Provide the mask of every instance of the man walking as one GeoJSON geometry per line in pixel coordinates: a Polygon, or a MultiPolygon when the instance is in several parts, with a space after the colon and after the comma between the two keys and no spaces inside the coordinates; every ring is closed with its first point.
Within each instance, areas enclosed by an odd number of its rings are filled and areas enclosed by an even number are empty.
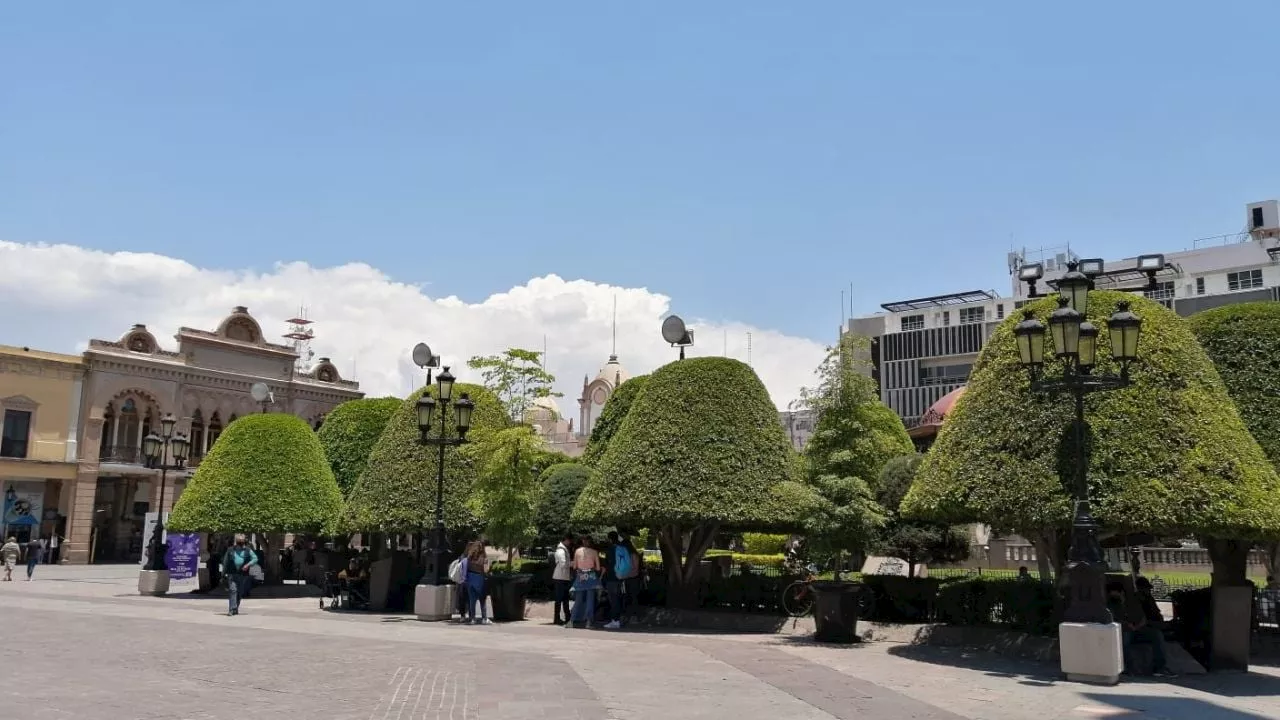
{"type": "Polygon", "coordinates": [[[33,536],[26,546],[26,569],[27,575],[26,579],[29,583],[32,579],[35,568],[40,561],[44,551],[44,547],[40,539],[33,536]]]}
{"type": "Polygon", "coordinates": [[[553,587],[554,591],[554,624],[560,626],[570,621],[570,600],[572,581],[573,577],[571,568],[573,536],[566,533],[554,551],[553,587]]]}
{"type": "Polygon", "coordinates": [[[223,559],[223,572],[228,582],[228,594],[229,602],[228,616],[238,615],[240,601],[249,588],[251,582],[250,569],[258,564],[258,558],[255,552],[246,545],[246,537],[242,534],[236,534],[234,538],[234,545],[226,550],[223,559]]]}

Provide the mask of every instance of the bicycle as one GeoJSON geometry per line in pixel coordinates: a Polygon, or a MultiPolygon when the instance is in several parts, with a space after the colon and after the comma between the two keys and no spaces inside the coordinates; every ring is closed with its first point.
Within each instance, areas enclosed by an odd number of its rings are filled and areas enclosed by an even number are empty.
{"type": "MultiPolygon", "coordinates": [[[[791,583],[783,589],[781,600],[783,610],[789,617],[798,618],[812,614],[816,595],[812,587],[812,583],[817,580],[816,567],[808,566],[806,575],[803,579],[791,583]]],[[[859,617],[870,617],[874,610],[875,604],[874,593],[866,586],[860,584],[856,599],[859,617]]]]}

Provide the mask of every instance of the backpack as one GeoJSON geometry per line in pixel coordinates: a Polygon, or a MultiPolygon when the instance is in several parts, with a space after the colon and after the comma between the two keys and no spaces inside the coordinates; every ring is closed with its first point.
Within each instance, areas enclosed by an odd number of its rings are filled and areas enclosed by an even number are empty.
{"type": "Polygon", "coordinates": [[[633,568],[633,563],[630,552],[624,547],[620,545],[616,545],[613,551],[616,555],[613,565],[616,576],[620,579],[624,579],[631,576],[633,568]]]}
{"type": "Polygon", "coordinates": [[[448,576],[450,580],[456,584],[462,584],[465,579],[463,575],[462,562],[462,558],[460,557],[450,563],[448,570],[448,576]]]}

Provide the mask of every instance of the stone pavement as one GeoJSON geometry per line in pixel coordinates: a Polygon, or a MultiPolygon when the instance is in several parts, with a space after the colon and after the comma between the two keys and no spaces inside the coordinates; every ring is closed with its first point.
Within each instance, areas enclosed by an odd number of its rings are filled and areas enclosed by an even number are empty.
{"type": "Polygon", "coordinates": [[[0,612],[8,639],[0,650],[0,718],[237,720],[284,717],[370,720],[587,718],[605,720],[656,718],[761,718],[903,720],[1110,718],[1233,720],[1280,717],[1280,671],[1271,667],[1246,675],[1188,678],[1175,683],[1135,682],[1099,688],[1060,681],[1052,667],[949,649],[873,643],[852,647],[821,646],[797,637],[565,630],[536,622],[480,627],[420,623],[407,617],[319,611],[313,598],[248,600],[238,618],[225,617],[225,600],[182,595],[147,599],[136,595],[136,567],[40,567],[35,582],[0,583],[0,612]]]}

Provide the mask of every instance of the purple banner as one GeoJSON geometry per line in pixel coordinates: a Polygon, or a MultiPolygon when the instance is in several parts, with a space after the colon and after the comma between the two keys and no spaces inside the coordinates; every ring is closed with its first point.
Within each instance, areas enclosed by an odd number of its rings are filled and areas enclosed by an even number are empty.
{"type": "Polygon", "coordinates": [[[200,534],[172,533],[167,533],[168,548],[165,559],[169,569],[171,580],[189,579],[196,576],[198,571],[200,555],[200,534]]]}

